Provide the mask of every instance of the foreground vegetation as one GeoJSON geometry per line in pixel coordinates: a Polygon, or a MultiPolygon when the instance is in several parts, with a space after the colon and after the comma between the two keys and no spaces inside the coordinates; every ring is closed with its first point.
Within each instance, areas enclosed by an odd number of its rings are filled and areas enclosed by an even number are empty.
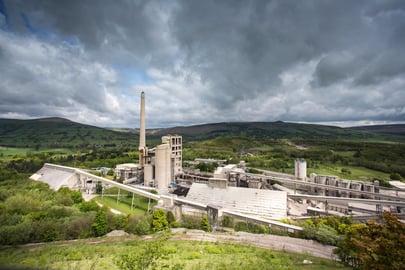
{"type": "Polygon", "coordinates": [[[46,245],[24,246],[16,248],[6,247],[0,248],[0,265],[11,269],[21,267],[36,269],[326,269],[347,269],[342,265],[332,261],[318,258],[305,254],[299,254],[270,250],[238,244],[178,241],[172,240],[154,243],[154,240],[146,240],[130,237],[120,238],[101,238],[69,242],[51,243],[46,245]],[[133,262],[129,259],[123,259],[129,256],[144,255],[146,250],[148,255],[154,252],[160,254],[154,263],[146,264],[150,261],[145,261],[138,263],[133,262]],[[310,260],[313,264],[303,264],[303,260],[310,260]],[[133,268],[126,267],[124,261],[128,267],[130,264],[133,268]],[[144,268],[140,266],[149,266],[144,268]]]}

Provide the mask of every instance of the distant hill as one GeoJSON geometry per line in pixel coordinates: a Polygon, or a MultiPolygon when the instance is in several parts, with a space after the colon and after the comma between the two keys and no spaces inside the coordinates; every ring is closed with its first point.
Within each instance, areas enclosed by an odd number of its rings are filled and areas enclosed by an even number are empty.
{"type": "MultiPolygon", "coordinates": [[[[277,139],[283,138],[292,139],[307,139],[311,140],[326,139],[392,141],[405,142],[405,133],[401,131],[405,125],[390,125],[390,128],[377,126],[373,131],[372,127],[348,128],[309,124],[279,122],[248,122],[218,123],[199,125],[147,130],[147,136],[148,144],[155,145],[159,142],[161,136],[169,134],[178,134],[183,136],[187,141],[212,139],[218,137],[240,136],[259,139],[267,137],[277,139]],[[391,130],[391,132],[382,132],[382,130],[391,130]]],[[[0,119],[0,146],[17,147],[42,148],[79,148],[129,146],[137,148],[139,130],[133,129],[107,129],[78,123],[62,118],[43,118],[28,120],[0,119]]]]}
{"type": "Polygon", "coordinates": [[[199,140],[211,139],[220,136],[237,136],[257,138],[269,137],[277,139],[281,138],[310,139],[336,139],[359,140],[373,140],[396,141],[405,141],[405,132],[394,135],[380,134],[371,130],[358,130],[350,128],[342,128],[334,126],[330,126],[310,124],[293,123],[277,121],[278,122],[231,122],[207,124],[191,126],[184,126],[153,130],[151,135],[156,136],[161,136],[167,134],[179,134],[188,139],[199,140]]]}
{"type": "Polygon", "coordinates": [[[396,134],[400,134],[404,135],[405,133],[405,124],[393,124],[395,125],[389,124],[391,125],[377,125],[365,126],[351,127],[347,129],[349,129],[359,131],[364,131],[377,133],[396,134]]]}
{"type": "Polygon", "coordinates": [[[56,118],[45,118],[28,120],[0,119],[0,146],[16,147],[43,148],[69,148],[76,147],[80,148],[89,147],[107,146],[115,147],[119,145],[135,145],[138,138],[132,134],[119,132],[74,122],[67,119],[54,117],[56,118]]]}

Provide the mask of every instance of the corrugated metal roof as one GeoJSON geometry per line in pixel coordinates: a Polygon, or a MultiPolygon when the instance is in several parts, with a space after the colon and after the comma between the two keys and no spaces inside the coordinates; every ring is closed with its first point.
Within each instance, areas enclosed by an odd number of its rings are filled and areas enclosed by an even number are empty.
{"type": "Polygon", "coordinates": [[[37,172],[30,177],[30,179],[47,183],[52,189],[57,190],[61,187],[64,186],[68,186],[68,180],[75,176],[75,170],[61,170],[49,167],[45,165],[37,172]]]}

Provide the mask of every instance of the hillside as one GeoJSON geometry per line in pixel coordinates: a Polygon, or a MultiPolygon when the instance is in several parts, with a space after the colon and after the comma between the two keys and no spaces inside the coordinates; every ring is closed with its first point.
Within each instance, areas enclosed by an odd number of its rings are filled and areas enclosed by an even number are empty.
{"type": "MultiPolygon", "coordinates": [[[[405,142],[405,134],[402,130],[405,125],[385,127],[344,128],[310,124],[279,122],[251,122],[219,123],[147,130],[148,143],[153,146],[159,142],[161,136],[169,134],[181,134],[187,141],[205,140],[220,137],[232,137],[265,138],[278,139],[282,138],[311,140],[326,139],[364,141],[388,141],[405,142]],[[383,132],[382,130],[391,130],[391,132],[383,132]]],[[[0,119],[0,146],[34,148],[79,148],[128,146],[135,147],[137,143],[139,130],[133,129],[107,129],[78,123],[62,118],[43,118],[28,120],[0,119]]]]}
{"type": "Polygon", "coordinates": [[[259,138],[269,137],[275,139],[285,138],[292,139],[333,139],[356,140],[360,140],[397,141],[401,142],[405,141],[405,132],[394,134],[396,135],[376,133],[371,130],[359,130],[348,128],[342,128],[334,126],[328,126],[311,124],[291,123],[278,121],[276,122],[246,122],[224,123],[218,123],[190,126],[185,126],[154,130],[152,134],[155,136],[161,136],[167,134],[180,134],[184,137],[191,140],[201,140],[210,139],[222,136],[235,136],[259,138]]]}
{"type": "Polygon", "coordinates": [[[347,129],[349,129],[359,131],[364,131],[377,133],[396,134],[400,134],[404,135],[405,133],[405,124],[398,124],[394,125],[377,125],[365,126],[351,127],[347,129]]]}
{"type": "Polygon", "coordinates": [[[137,137],[129,133],[124,133],[78,123],[62,118],[43,118],[41,119],[24,120],[6,119],[0,119],[0,146],[38,148],[66,148],[79,147],[77,148],[102,146],[109,147],[115,147],[121,145],[135,145],[137,137]]]}

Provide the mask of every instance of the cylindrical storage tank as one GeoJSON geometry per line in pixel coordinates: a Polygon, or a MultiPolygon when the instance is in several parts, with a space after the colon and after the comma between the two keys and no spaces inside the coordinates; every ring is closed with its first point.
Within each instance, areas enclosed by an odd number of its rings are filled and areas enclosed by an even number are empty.
{"type": "Polygon", "coordinates": [[[326,184],[326,178],[328,178],[324,175],[319,175],[318,178],[318,182],[317,183],[324,185],[326,184]]]}
{"type": "Polygon", "coordinates": [[[168,187],[171,181],[171,152],[170,145],[168,144],[161,144],[156,147],[155,164],[155,182],[159,191],[164,192],[168,190],[168,187]]]}
{"type": "Polygon", "coordinates": [[[302,180],[304,180],[306,179],[307,169],[306,161],[303,159],[295,159],[294,166],[295,164],[295,178],[302,180]]]}
{"type": "Polygon", "coordinates": [[[152,181],[153,183],[153,166],[150,164],[146,164],[144,167],[144,184],[147,186],[149,186],[152,181]]]}

